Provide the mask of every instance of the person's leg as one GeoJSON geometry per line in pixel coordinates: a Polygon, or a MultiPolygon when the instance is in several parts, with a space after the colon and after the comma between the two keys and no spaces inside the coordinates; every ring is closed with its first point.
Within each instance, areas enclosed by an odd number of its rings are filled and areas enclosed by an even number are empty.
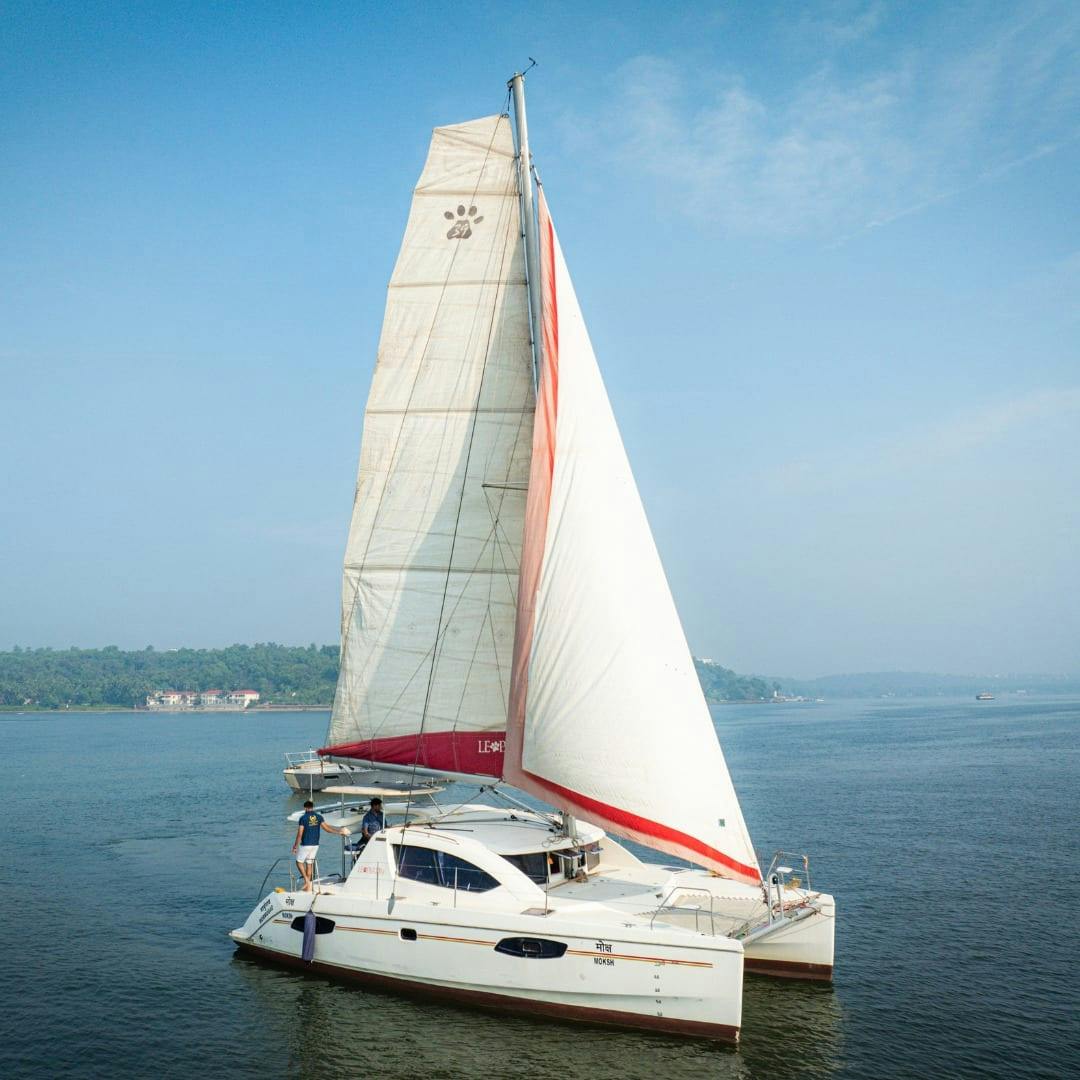
{"type": "Polygon", "coordinates": [[[298,861],[297,866],[300,871],[304,883],[301,891],[311,891],[311,871],[312,863],[298,861]]]}

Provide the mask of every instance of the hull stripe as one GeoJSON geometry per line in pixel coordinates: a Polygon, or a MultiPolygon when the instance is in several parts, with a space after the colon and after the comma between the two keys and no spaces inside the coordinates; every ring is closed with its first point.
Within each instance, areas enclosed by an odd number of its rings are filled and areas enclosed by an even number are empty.
{"type": "MultiPolygon", "coordinates": [[[[711,962],[617,953],[599,953],[592,950],[583,950],[569,948],[567,954],[581,957],[590,956],[602,956],[612,959],[643,962],[655,964],[701,968],[711,968],[715,965],[711,962]]],[[[493,948],[497,945],[497,941],[475,939],[418,932],[418,940],[474,945],[493,948]]],[[[335,930],[398,937],[399,931],[358,926],[347,926],[338,921],[335,930]]],[[[274,918],[274,924],[292,925],[292,918],[274,918]]],[[[323,916],[340,920],[341,916],[332,913],[322,912],[323,916]]]]}
{"type": "Polygon", "coordinates": [[[755,974],[776,977],[817,981],[832,981],[834,965],[804,962],[773,960],[744,955],[744,967],[746,971],[755,974]]]}

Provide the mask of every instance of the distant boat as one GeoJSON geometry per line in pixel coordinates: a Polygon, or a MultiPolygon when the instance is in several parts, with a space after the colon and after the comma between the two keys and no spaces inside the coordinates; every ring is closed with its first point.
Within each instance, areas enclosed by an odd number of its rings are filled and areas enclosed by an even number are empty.
{"type": "Polygon", "coordinates": [[[976,695],[975,699],[978,701],[988,701],[994,699],[994,695],[989,692],[981,692],[976,695]]]}
{"type": "Polygon", "coordinates": [[[334,761],[321,757],[312,749],[304,752],[285,753],[286,767],[283,771],[285,781],[293,791],[310,796],[330,786],[360,782],[370,778],[371,768],[334,761]]]}

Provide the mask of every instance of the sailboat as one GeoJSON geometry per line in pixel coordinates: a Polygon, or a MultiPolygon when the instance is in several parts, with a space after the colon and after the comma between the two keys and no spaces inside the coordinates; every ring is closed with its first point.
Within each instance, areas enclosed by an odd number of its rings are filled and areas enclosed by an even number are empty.
{"type": "Polygon", "coordinates": [[[815,980],[833,976],[834,898],[810,887],[808,860],[780,855],[761,872],[628,462],[529,146],[522,75],[509,82],[515,111],[435,129],[390,284],[378,357],[365,415],[357,488],[344,564],[340,672],[325,756],[407,776],[475,784],[481,801],[421,808],[408,799],[387,807],[388,826],[332,873],[317,872],[314,892],[271,891],[231,935],[241,948],[282,962],[401,991],[432,993],[495,1008],[732,1040],[739,1036],[744,970],[815,980]],[[625,840],[679,860],[670,866],[640,860],[625,840]]]}

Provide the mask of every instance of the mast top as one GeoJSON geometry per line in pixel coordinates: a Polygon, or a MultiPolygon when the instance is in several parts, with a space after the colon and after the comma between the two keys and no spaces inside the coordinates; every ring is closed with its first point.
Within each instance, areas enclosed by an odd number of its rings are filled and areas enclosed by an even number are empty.
{"type": "Polygon", "coordinates": [[[512,88],[515,82],[520,79],[523,79],[525,74],[533,67],[537,66],[538,62],[533,58],[529,56],[530,63],[524,70],[515,72],[507,82],[507,86],[512,88]]]}

